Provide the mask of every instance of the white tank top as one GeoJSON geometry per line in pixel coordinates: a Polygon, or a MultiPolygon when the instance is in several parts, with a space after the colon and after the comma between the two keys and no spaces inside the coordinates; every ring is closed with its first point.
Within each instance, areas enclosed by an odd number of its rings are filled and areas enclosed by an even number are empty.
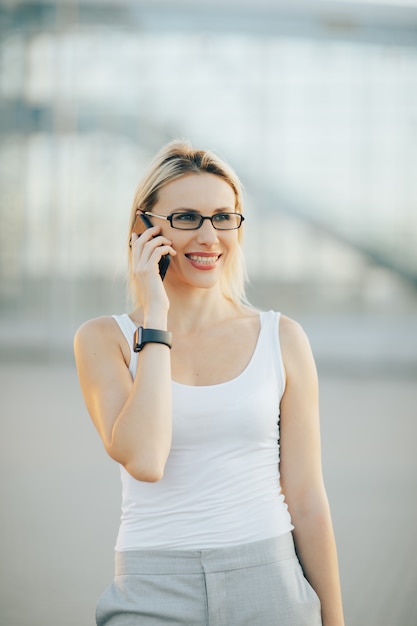
{"type": "MultiPolygon", "coordinates": [[[[136,481],[121,465],[122,495],[122,515],[116,546],[117,551],[140,549],[206,549],[253,542],[281,535],[293,529],[289,513],[280,489],[279,472],[279,405],[285,386],[285,379],[278,334],[279,312],[260,312],[260,332],[255,350],[249,363],[241,374],[227,382],[209,386],[190,386],[172,382],[173,402],[173,441],[163,478],[155,483],[136,481]]],[[[132,348],[135,325],[127,314],[115,317],[131,349],[130,373],[135,376],[138,355],[132,348]]]]}

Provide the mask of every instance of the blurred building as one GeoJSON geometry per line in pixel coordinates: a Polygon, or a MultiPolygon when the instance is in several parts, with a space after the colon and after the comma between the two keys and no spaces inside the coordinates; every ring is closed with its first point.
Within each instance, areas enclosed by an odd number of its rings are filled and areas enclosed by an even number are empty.
{"type": "Polygon", "coordinates": [[[415,305],[417,275],[417,6],[410,4],[315,1],[194,1],[132,0],[29,2],[14,1],[0,6],[0,224],[0,314],[3,318],[42,319],[76,318],[90,312],[112,312],[123,309],[127,219],[134,190],[148,159],[165,141],[178,136],[214,150],[230,161],[243,180],[247,198],[246,247],[252,294],[258,301],[284,300],[284,306],[306,310],[355,310],[371,307],[402,309],[415,305]]]}

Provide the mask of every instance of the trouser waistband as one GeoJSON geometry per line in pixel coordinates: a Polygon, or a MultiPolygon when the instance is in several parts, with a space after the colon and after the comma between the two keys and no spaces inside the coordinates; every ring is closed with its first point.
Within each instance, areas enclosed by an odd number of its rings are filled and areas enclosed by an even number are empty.
{"type": "Polygon", "coordinates": [[[195,574],[203,572],[209,573],[223,571],[227,571],[263,565],[287,559],[293,558],[295,554],[293,538],[291,533],[287,533],[281,536],[256,542],[221,548],[198,550],[132,550],[116,552],[115,557],[115,575],[140,574],[195,574]]]}

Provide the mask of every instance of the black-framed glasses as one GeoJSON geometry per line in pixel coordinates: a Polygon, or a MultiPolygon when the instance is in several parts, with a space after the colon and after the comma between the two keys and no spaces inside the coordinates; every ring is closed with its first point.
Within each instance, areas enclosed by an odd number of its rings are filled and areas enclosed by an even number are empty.
{"type": "Polygon", "coordinates": [[[210,220],[213,227],[217,230],[232,230],[240,228],[240,227],[245,218],[240,213],[232,212],[222,212],[216,213],[211,216],[203,216],[194,212],[175,212],[166,216],[158,215],[151,212],[145,211],[144,214],[154,217],[160,218],[169,221],[172,228],[183,230],[198,230],[203,224],[204,220],[210,220]]]}

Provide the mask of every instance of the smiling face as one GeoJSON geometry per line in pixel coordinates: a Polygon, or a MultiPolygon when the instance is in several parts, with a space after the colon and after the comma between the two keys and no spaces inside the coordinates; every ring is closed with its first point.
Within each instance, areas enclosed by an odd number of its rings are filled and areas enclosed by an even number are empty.
{"type": "MultiPolygon", "coordinates": [[[[224,269],[236,253],[238,245],[238,230],[215,230],[209,220],[205,220],[199,230],[180,230],[172,228],[167,221],[151,217],[152,222],[161,226],[163,234],[172,241],[177,254],[172,260],[165,281],[167,285],[177,286],[181,283],[191,287],[208,288],[217,285],[224,269]]],[[[157,203],[152,207],[152,213],[167,216],[174,212],[191,211],[204,216],[211,216],[220,212],[235,212],[235,194],[231,186],[224,179],[212,174],[203,173],[199,174],[187,174],[167,184],[159,191],[157,203]]]]}

